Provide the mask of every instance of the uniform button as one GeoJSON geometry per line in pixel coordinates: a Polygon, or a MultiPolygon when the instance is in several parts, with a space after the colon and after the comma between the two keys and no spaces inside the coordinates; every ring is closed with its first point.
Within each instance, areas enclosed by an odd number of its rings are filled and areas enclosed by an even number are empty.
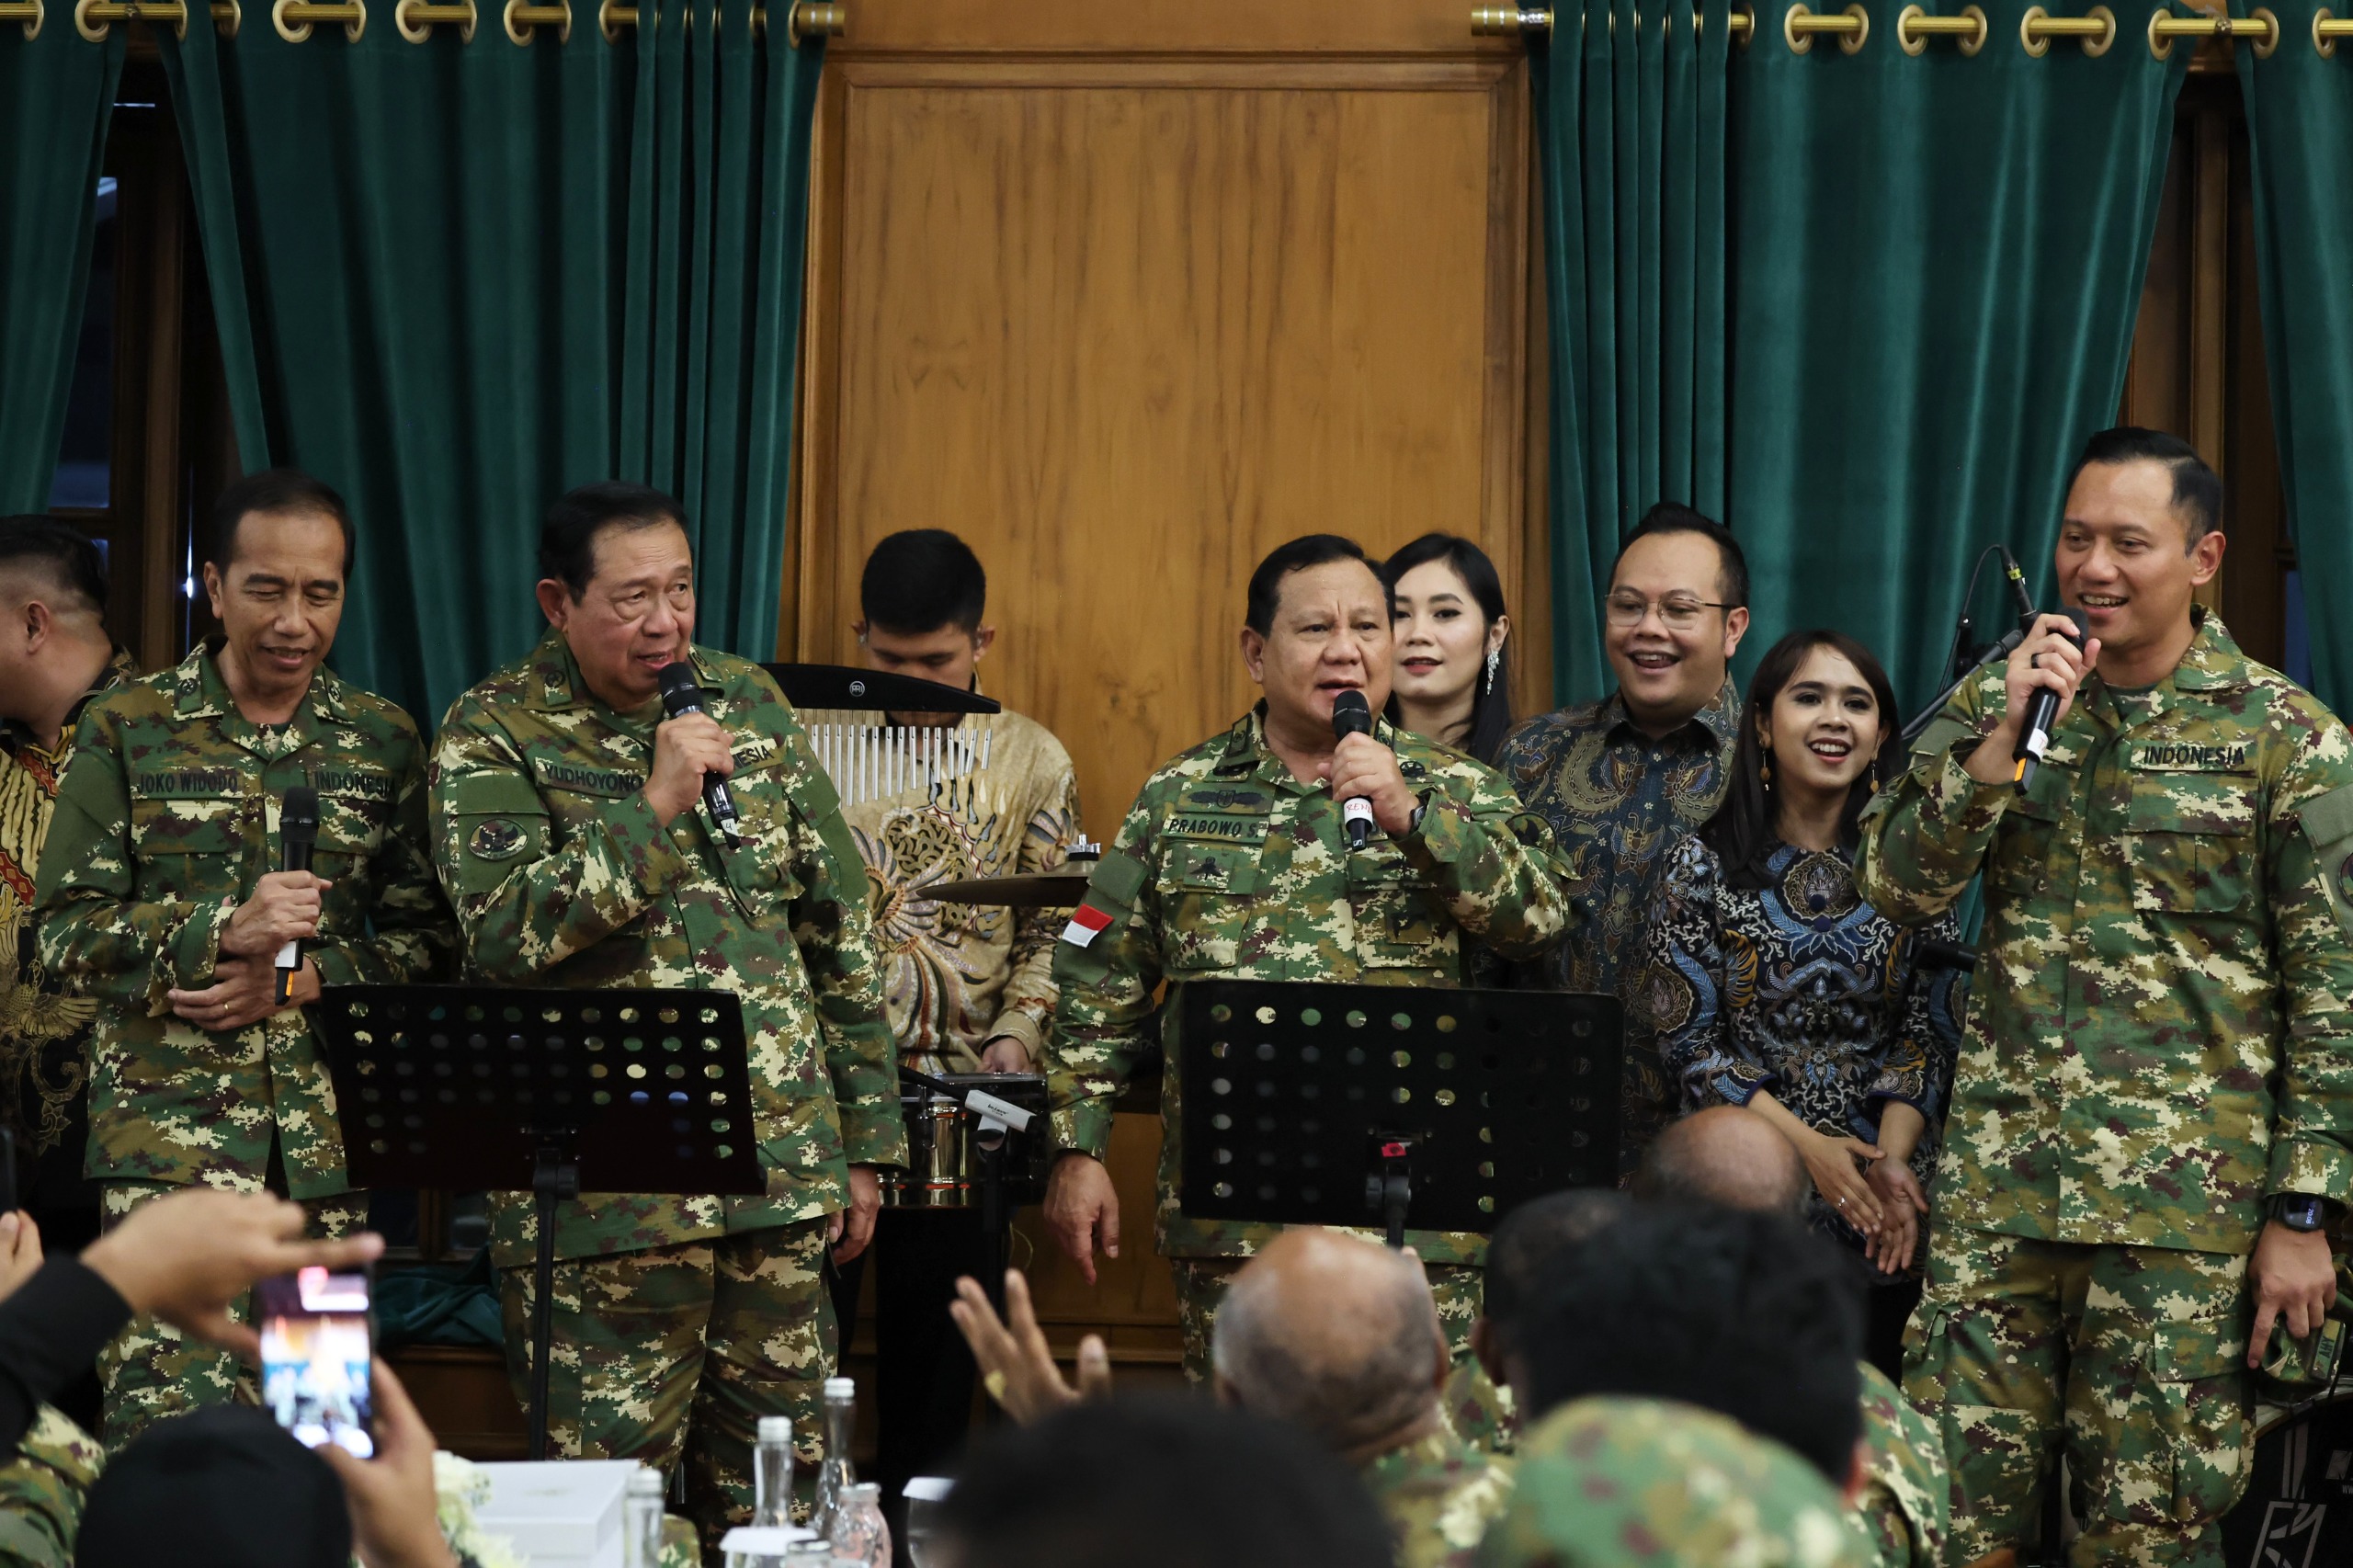
{"type": "Polygon", "coordinates": [[[1663,759],[1662,754],[1656,751],[1650,753],[1649,761],[1654,765],[1660,763],[1663,759]]]}

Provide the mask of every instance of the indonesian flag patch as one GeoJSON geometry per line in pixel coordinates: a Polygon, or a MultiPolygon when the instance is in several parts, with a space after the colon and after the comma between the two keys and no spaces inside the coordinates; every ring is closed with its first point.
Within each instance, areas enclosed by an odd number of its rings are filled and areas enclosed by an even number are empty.
{"type": "Polygon", "coordinates": [[[1081,903],[1065,927],[1061,939],[1083,949],[1088,947],[1096,937],[1112,923],[1111,914],[1081,903]]]}

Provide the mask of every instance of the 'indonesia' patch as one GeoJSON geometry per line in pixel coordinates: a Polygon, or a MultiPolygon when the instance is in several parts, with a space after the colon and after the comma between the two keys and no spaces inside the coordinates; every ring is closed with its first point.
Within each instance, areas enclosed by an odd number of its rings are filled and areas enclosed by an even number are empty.
{"type": "Polygon", "coordinates": [[[1112,923],[1112,915],[1082,903],[1075,910],[1060,938],[1083,949],[1088,947],[1097,935],[1112,923]]]}

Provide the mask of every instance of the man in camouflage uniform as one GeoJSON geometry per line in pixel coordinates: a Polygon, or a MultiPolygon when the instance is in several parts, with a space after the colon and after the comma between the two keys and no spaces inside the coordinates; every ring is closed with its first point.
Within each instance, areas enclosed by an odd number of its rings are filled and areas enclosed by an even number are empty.
{"type": "MultiPolygon", "coordinates": [[[[1561,849],[1574,915],[1573,933],[1538,965],[1519,968],[1516,983],[1631,997],[1655,886],[1673,846],[1713,814],[1724,796],[1738,735],[1739,699],[1726,669],[1748,626],[1748,575],[1741,548],[1729,531],[1687,506],[1665,502],[1652,508],[1620,548],[1604,606],[1606,650],[1619,686],[1608,697],[1527,720],[1508,735],[1495,764],[1529,810],[1548,822],[1561,849]]],[[[1620,1179],[1631,1179],[1644,1146],[1672,1115],[1677,1094],[1652,1037],[1629,1005],[1620,1080],[1620,1179]]]]}
{"type": "Polygon", "coordinates": [[[1476,1559],[1482,1568],[1861,1568],[1865,1561],[1844,1521],[1845,1503],[1816,1469],[1789,1449],[1755,1435],[1722,1415],[1683,1403],[1605,1396],[1571,1403],[1536,1425],[1522,1441],[1515,1494],[1487,1534],[1476,1559]]]}
{"type": "Polygon", "coordinates": [[[1861,1362],[1864,1438],[1869,1451],[1862,1491],[1847,1517],[1867,1549],[1866,1559],[1876,1568],[1938,1568],[1949,1531],[1949,1486],[1938,1436],[1933,1424],[1904,1398],[1895,1382],[1875,1365],[1861,1362]]]}
{"type": "MultiPolygon", "coordinates": [[[[550,1431],[563,1454],[687,1466],[688,1509],[710,1541],[752,1508],[751,1446],[760,1415],[790,1415],[805,1476],[821,1453],[821,1384],[835,1364],[836,1327],[820,1277],[828,1241],[845,1260],[865,1245],[880,1199],[875,1165],[904,1163],[904,1141],[860,863],[826,781],[782,693],[755,664],[693,644],[694,567],[678,503],[639,486],[598,483],[573,491],[551,506],[542,534],[540,600],[551,630],[535,651],[458,699],[436,744],[432,800],[440,866],[464,933],[466,973],[484,983],[551,986],[709,988],[738,995],[747,1033],[765,1196],[743,1198],[589,1194],[562,1207],[558,1220],[550,1431]],[[694,671],[703,712],[664,719],[657,672],[682,660],[694,671]],[[741,844],[726,844],[700,803],[705,774],[725,777],[741,824],[741,844]]],[[[501,1273],[511,1371],[527,1389],[535,1214],[528,1194],[494,1199],[491,1244],[501,1273]]]]}
{"type": "MultiPolygon", "coordinates": [[[[1225,1282],[1279,1227],[1199,1220],[1183,1213],[1178,1190],[1181,1097],[1173,994],[1187,982],[1218,978],[1410,985],[1461,985],[1466,938],[1508,958],[1534,959],[1561,937],[1569,917],[1549,832],[1483,765],[1385,723],[1334,745],[1331,712],[1338,690],[1358,690],[1376,715],[1388,697],[1392,647],[1387,594],[1352,541],[1318,534],[1280,546],[1253,574],[1241,651],[1265,700],[1227,732],[1179,756],[1147,779],[1057,950],[1059,1006],[1046,1056],[1058,1149],[1046,1204],[1048,1225],[1091,1281],[1096,1244],[1116,1256],[1120,1216],[1103,1158],[1114,1099],[1145,1051],[1155,987],[1168,980],[1156,1244],[1174,1265],[1189,1378],[1205,1378],[1210,1322],[1225,1282]],[[1370,799],[1378,830],[1365,851],[1350,851],[1339,801],[1354,795],[1370,799]]],[[[1414,1231],[1407,1235],[1430,1270],[1449,1339],[1461,1355],[1476,1306],[1480,1236],[1414,1231]]]]}
{"type": "Polygon", "coordinates": [[[2222,555],[2220,482],[2173,437],[2127,428],[2094,437],[2070,486],[2055,558],[2061,591],[2088,641],[2079,653],[2044,616],[2007,665],[1962,691],[1917,742],[1912,773],[1868,812],[1859,881],[1873,906],[1907,924],[1934,918],[1983,870],[1987,919],[1935,1204],[1926,1294],[1908,1333],[1904,1392],[1939,1422],[1952,1480],[1952,1562],[2031,1542],[2063,1449],[2084,1527],[2072,1552],[2076,1562],[2221,1562],[2220,1518],[2244,1489],[2250,1449],[2245,1369],[2279,1321],[2298,1336],[2316,1326],[2334,1292],[2325,1211],[2353,1187],[2353,739],[2313,697],[2244,655],[2192,591],[2213,578],[2222,555]],[[2016,789],[2012,760],[2031,692],[2057,693],[2059,715],[2029,788],[2016,789]]]}
{"type": "Polygon", "coordinates": [[[76,1537],[87,1492],[104,1468],[105,1449],[65,1415],[44,1404],[11,1460],[0,1466],[0,1568],[72,1568],[76,1537]]]}
{"type": "MultiPolygon", "coordinates": [[[[89,1176],[102,1182],[107,1222],[190,1182],[255,1192],[267,1186],[304,1202],[317,1233],[339,1236],[365,1222],[366,1195],[351,1191],[324,1055],[301,1009],[324,984],[428,980],[451,958],[456,935],[426,850],[424,747],[405,713],[321,667],[338,627],[351,560],[351,527],[339,496],[305,474],[270,470],[233,483],[216,505],[203,579],[223,632],[172,669],[118,688],[85,709],[40,867],[39,953],[55,983],[97,1003],[91,1054],[89,1176]],[[308,784],[321,801],[313,872],[277,872],[278,807],[288,788],[308,784]],[[289,1005],[276,1002],[275,955],[294,940],[303,944],[289,1005]]],[[[233,1358],[142,1317],[100,1358],[108,1445],[119,1447],[157,1416],[233,1395],[238,1375],[233,1358]]]]}

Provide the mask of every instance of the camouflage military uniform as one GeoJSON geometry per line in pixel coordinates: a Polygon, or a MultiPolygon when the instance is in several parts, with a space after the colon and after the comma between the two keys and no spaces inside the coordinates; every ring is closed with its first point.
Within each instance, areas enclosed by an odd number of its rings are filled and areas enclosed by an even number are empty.
{"type": "Polygon", "coordinates": [[[1361,1476],[1398,1541],[1398,1568],[1469,1568],[1485,1529],[1510,1499],[1512,1482],[1510,1461],[1478,1453],[1443,1424],[1431,1435],[1380,1456],[1362,1468],[1361,1476]]]}
{"type": "MultiPolygon", "coordinates": [[[[456,932],[426,853],[423,745],[401,710],[320,669],[288,724],[258,727],[237,711],[209,646],[175,667],[108,693],[85,709],[40,867],[39,952],[56,983],[99,1003],[91,1042],[89,1176],[102,1182],[108,1219],[190,1182],[258,1191],[282,1171],[283,1189],[310,1207],[314,1230],[336,1234],[365,1222],[365,1195],[350,1194],[331,1079],[304,1015],[291,1007],[231,1034],[209,1030],[171,1013],[167,990],[210,986],[229,916],[278,863],[278,812],[287,788],[311,783],[322,807],[313,869],[330,882],[311,957],[324,984],[430,980],[452,957],[456,932]]],[[[108,1442],[118,1447],[159,1415],[233,1396],[238,1373],[227,1353],[188,1346],[175,1330],[142,1317],[101,1358],[108,1442]]]]}
{"type": "Polygon", "coordinates": [[[1454,1366],[1441,1397],[1443,1410],[1455,1433],[1472,1448],[1491,1455],[1510,1457],[1516,1450],[1520,1421],[1512,1389],[1495,1384],[1476,1358],[1464,1358],[1454,1366]]]}
{"type": "Polygon", "coordinates": [[[1681,1568],[1700,1564],[1763,1568],[1859,1568],[1865,1561],[1845,1519],[1846,1507],[1818,1470],[1791,1451],[1714,1413],[1678,1403],[1620,1398],[1596,1398],[1571,1403],[1535,1425],[1522,1441],[1511,1502],[1488,1531],[1476,1560],[1483,1568],[1681,1568]]]}
{"type": "MultiPolygon", "coordinates": [[[[691,651],[704,710],[733,736],[736,769],[728,785],[743,824],[740,847],[717,841],[699,806],[662,826],[643,797],[661,705],[618,713],[590,695],[561,635],[551,631],[531,655],[484,681],[453,705],[437,744],[431,795],[439,863],[464,933],[467,974],[491,983],[569,988],[651,986],[730,990],[741,999],[767,1193],[742,1198],[588,1194],[559,1211],[550,1428],[563,1454],[688,1466],[689,1508],[710,1538],[750,1515],[750,1448],[759,1415],[790,1415],[804,1467],[813,1470],[822,1438],[820,1391],[835,1360],[835,1330],[820,1274],[827,1218],[847,1206],[849,1165],[904,1163],[904,1142],[861,867],[827,783],[788,704],[758,666],[713,650],[691,651]]],[[[528,1195],[498,1195],[492,1207],[492,1247],[502,1270],[511,1375],[525,1389],[534,1211],[528,1195]]]]}
{"type": "Polygon", "coordinates": [[[2027,793],[1972,780],[1962,763],[2004,702],[1999,671],[1961,693],[1918,742],[1912,772],[1868,812],[1860,881],[1873,905],[1906,924],[1933,918],[1984,869],[1987,920],[1938,1185],[1926,1293],[1907,1336],[1905,1393],[1938,1419],[1952,1475],[1952,1546],[1960,1561],[2030,1539],[2063,1442],[2086,1521],[2076,1562],[2220,1562],[2219,1518],[2243,1490],[2248,1435],[2244,1276],[2271,1193],[2353,1194],[2353,738],[2314,699],[2239,652],[2216,617],[2201,610],[2189,651],[2166,680],[2135,692],[2089,677],[2027,793]]]}
{"type": "Polygon", "coordinates": [[[1550,824],[1568,871],[1566,886],[1574,910],[1573,933],[1537,966],[1521,966],[1518,983],[1620,997],[1629,1003],[1621,1075],[1620,1177],[1630,1180],[1646,1146],[1674,1114],[1678,1088],[1660,1060],[1656,1040],[1631,1005],[1657,881],[1670,848],[1711,816],[1723,798],[1738,733],[1740,699],[1728,678],[1712,701],[1674,734],[1654,739],[1635,727],[1620,695],[1527,720],[1508,735],[1495,763],[1529,808],[1550,824]]]}
{"type": "MultiPolygon", "coordinates": [[[[1338,804],[1322,784],[1300,784],[1264,741],[1262,718],[1255,710],[1225,733],[1181,755],[1149,778],[1091,881],[1086,904],[1110,923],[1084,945],[1068,935],[1057,947],[1058,1012],[1047,1055],[1056,1145],[1101,1157],[1109,1139],[1112,1100],[1148,1046],[1145,1030],[1157,984],[1214,978],[1430,986],[1461,984],[1464,932],[1506,957],[1534,958],[1561,936],[1568,917],[1548,832],[1481,763],[1379,722],[1374,735],[1395,749],[1407,781],[1428,803],[1419,828],[1396,842],[1378,833],[1365,852],[1349,851],[1338,804]]],[[[1279,1228],[1188,1218],[1179,1207],[1181,1085],[1172,1005],[1166,1013],[1156,1243],[1174,1262],[1190,1378],[1206,1379],[1208,1325],[1228,1277],[1279,1228]]],[[[1477,1311],[1483,1236],[1411,1230],[1459,1357],[1477,1311]]]]}
{"type": "Polygon", "coordinates": [[[1938,1568],[1949,1528],[1949,1485],[1939,1440],[1934,1425],[1911,1405],[1886,1374],[1868,1361],[1862,1363],[1864,1437],[1870,1451],[1864,1491],[1851,1517],[1874,1568],[1938,1568]]]}
{"type": "Polygon", "coordinates": [[[86,1494],[103,1469],[105,1451],[99,1444],[57,1410],[42,1405],[11,1460],[0,1467],[0,1568],[70,1568],[86,1494]]]}

